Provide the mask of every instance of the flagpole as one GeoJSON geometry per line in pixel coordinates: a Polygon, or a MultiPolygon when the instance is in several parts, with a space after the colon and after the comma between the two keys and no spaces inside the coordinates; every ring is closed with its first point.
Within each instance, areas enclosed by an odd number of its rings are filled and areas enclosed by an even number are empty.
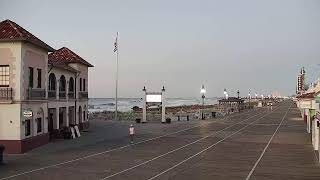
{"type": "MultiPolygon", "coordinates": [[[[119,57],[119,53],[118,42],[116,42],[117,44],[116,54],[117,53],[116,57],[117,55],[116,60],[116,95],[115,110],[115,120],[118,120],[118,71],[119,57]]],[[[118,40],[118,31],[117,34],[117,39],[115,40],[118,40]]]]}

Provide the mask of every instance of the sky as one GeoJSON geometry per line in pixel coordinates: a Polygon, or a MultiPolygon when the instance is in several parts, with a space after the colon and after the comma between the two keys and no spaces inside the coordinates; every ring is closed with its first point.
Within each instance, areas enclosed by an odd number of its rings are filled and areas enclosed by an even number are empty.
{"type": "Polygon", "coordinates": [[[301,66],[306,68],[308,81],[312,82],[320,76],[320,1],[314,0],[203,0],[110,0],[92,1],[76,0],[34,1],[0,0],[0,21],[9,19],[17,23],[54,48],[68,47],[82,57],[95,66],[89,70],[89,97],[115,97],[116,54],[112,51],[116,33],[119,32],[119,97],[142,97],[144,85],[148,91],[159,91],[165,85],[167,97],[200,97],[200,90],[202,83],[207,91],[206,97],[223,96],[223,88],[227,89],[230,96],[236,96],[236,91],[240,90],[240,95],[247,96],[248,92],[262,94],[267,94],[276,91],[284,95],[290,95],[295,93],[297,75],[301,66]]]}

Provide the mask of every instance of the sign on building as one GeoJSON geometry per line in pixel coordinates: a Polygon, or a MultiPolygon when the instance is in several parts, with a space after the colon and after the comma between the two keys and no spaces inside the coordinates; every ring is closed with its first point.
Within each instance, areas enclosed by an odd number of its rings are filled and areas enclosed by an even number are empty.
{"type": "Polygon", "coordinates": [[[311,106],[311,101],[300,101],[299,104],[300,108],[305,109],[311,109],[312,105],[311,106]]]}
{"type": "Polygon", "coordinates": [[[29,118],[33,116],[33,112],[29,110],[25,110],[24,112],[23,110],[23,116],[29,118]]]}

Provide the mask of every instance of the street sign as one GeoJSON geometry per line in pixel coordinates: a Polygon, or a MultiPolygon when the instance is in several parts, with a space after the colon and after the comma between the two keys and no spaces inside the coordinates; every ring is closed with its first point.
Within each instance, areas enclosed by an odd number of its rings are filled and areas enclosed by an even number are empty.
{"type": "Polygon", "coordinates": [[[27,110],[23,112],[23,116],[28,118],[33,116],[33,112],[29,110],[27,110]]]}
{"type": "Polygon", "coordinates": [[[300,101],[299,103],[299,107],[303,109],[311,109],[311,101],[300,101]]]}

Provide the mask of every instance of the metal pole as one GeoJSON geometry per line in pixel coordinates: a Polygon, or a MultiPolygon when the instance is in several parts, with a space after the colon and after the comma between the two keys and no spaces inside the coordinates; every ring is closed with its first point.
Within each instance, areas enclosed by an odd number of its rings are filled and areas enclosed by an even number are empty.
{"type": "Polygon", "coordinates": [[[204,99],[205,97],[203,93],[202,98],[202,120],[204,120],[204,99]]]}
{"type": "MultiPolygon", "coordinates": [[[[115,110],[115,120],[118,120],[118,71],[119,55],[119,46],[118,42],[117,43],[117,48],[116,53],[117,51],[116,64],[116,95],[115,110]]],[[[117,41],[118,41],[118,32],[117,33],[117,41]]]]}

